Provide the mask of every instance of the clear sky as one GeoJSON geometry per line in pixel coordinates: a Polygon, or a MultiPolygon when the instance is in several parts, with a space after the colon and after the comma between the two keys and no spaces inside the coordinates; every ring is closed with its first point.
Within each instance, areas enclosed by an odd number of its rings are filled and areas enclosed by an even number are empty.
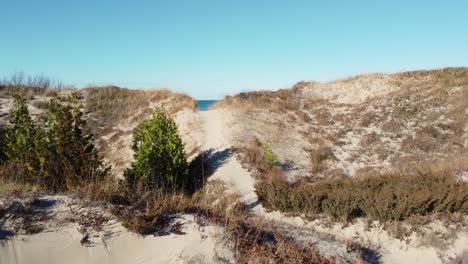
{"type": "Polygon", "coordinates": [[[7,76],[18,70],[30,74],[43,74],[79,87],[89,84],[113,84],[137,88],[164,87],[186,92],[200,99],[219,98],[226,94],[257,89],[274,89],[288,87],[301,80],[325,81],[364,72],[391,72],[416,69],[426,69],[447,66],[468,66],[468,0],[413,1],[403,0],[334,1],[258,0],[169,0],[165,1],[71,0],[0,0],[0,76],[7,76]]]}

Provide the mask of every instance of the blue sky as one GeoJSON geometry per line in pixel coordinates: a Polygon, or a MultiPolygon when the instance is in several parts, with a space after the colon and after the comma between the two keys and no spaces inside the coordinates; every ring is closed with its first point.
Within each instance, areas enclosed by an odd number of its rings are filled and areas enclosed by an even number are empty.
{"type": "Polygon", "coordinates": [[[390,72],[451,66],[468,66],[468,1],[405,1],[401,0],[385,1],[330,1],[196,0],[138,1],[92,0],[69,1],[61,0],[0,0],[0,76],[7,76],[18,70],[30,74],[43,74],[79,87],[89,84],[113,84],[131,87],[166,87],[204,99],[219,98],[226,94],[257,89],[275,89],[288,87],[301,80],[325,81],[365,72],[390,72]]]}

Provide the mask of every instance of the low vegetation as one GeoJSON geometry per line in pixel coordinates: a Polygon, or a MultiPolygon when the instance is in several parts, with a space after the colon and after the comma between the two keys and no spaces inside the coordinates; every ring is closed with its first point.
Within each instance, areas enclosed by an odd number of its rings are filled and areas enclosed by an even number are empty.
{"type": "Polygon", "coordinates": [[[278,159],[276,155],[271,149],[271,148],[268,144],[264,143],[263,145],[262,143],[262,157],[265,164],[269,169],[272,169],[275,165],[278,159]]]}
{"type": "Polygon", "coordinates": [[[67,87],[61,82],[53,80],[47,77],[42,75],[32,76],[28,76],[21,72],[17,72],[8,77],[0,79],[0,98],[5,97],[10,97],[19,90],[23,93],[26,98],[32,98],[35,96],[52,96],[57,95],[57,92],[67,87]]]}
{"type": "MultiPolygon", "coordinates": [[[[122,88],[115,86],[106,86],[104,87],[86,88],[86,111],[93,114],[95,120],[103,124],[114,124],[123,119],[128,117],[140,108],[148,108],[151,101],[148,100],[151,95],[149,91],[133,90],[122,88]]],[[[158,96],[158,98],[163,99],[168,97],[170,93],[169,91],[162,91],[153,93],[154,96],[158,96]]]]}
{"type": "Polygon", "coordinates": [[[306,263],[329,264],[336,263],[335,257],[325,257],[319,253],[315,246],[311,244],[306,245],[306,246],[299,244],[290,238],[286,238],[276,233],[266,231],[244,223],[240,223],[231,230],[231,235],[235,237],[238,256],[237,261],[239,263],[306,263]]]}
{"type": "Polygon", "coordinates": [[[259,199],[264,206],[272,210],[278,210],[286,213],[312,215],[325,214],[333,219],[345,222],[350,221],[357,217],[366,217],[383,222],[404,220],[414,216],[421,216],[433,214],[448,214],[457,213],[468,214],[468,183],[460,180],[456,176],[457,172],[468,170],[468,159],[460,158],[458,162],[446,162],[445,166],[425,165],[413,165],[403,169],[378,175],[358,176],[351,178],[346,177],[334,179],[317,179],[313,182],[305,180],[289,183],[279,167],[269,167],[258,148],[253,148],[244,152],[242,156],[244,161],[258,168],[259,178],[256,188],[259,199]]]}
{"type": "Polygon", "coordinates": [[[0,128],[0,166],[7,158],[5,152],[5,134],[4,136],[5,132],[4,129],[0,128]]]}
{"type": "Polygon", "coordinates": [[[456,180],[453,175],[448,175],[443,171],[436,172],[426,171],[419,171],[413,174],[405,175],[398,173],[391,173],[380,176],[370,176],[353,179],[323,180],[312,184],[308,183],[297,183],[290,185],[283,179],[278,178],[266,180],[256,186],[257,194],[264,205],[268,208],[296,214],[317,214],[324,213],[334,219],[346,222],[358,217],[366,217],[383,222],[404,220],[414,215],[426,215],[436,213],[448,214],[457,212],[468,213],[468,184],[456,180]]]}

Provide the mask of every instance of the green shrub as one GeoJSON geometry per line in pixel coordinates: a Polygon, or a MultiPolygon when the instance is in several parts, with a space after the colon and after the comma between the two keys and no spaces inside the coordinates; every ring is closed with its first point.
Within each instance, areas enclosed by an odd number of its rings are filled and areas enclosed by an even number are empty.
{"type": "Polygon", "coordinates": [[[270,146],[269,145],[264,143],[263,145],[262,143],[262,154],[263,160],[267,167],[271,169],[272,168],[273,168],[277,161],[277,155],[272,151],[270,146]]]}
{"type": "Polygon", "coordinates": [[[44,128],[40,136],[41,147],[39,156],[41,167],[41,173],[43,176],[42,183],[47,189],[54,190],[70,190],[84,184],[94,182],[101,182],[110,169],[104,165],[101,158],[98,154],[93,142],[92,138],[87,132],[87,122],[81,109],[82,108],[77,99],[77,94],[73,94],[67,98],[55,98],[51,99],[48,105],[48,110],[46,120],[43,124],[44,128]]]}
{"type": "Polygon", "coordinates": [[[18,92],[13,94],[13,105],[9,113],[9,120],[4,139],[4,148],[5,156],[12,162],[20,165],[25,168],[24,172],[14,176],[19,181],[31,181],[37,175],[38,165],[37,153],[38,145],[37,139],[38,129],[34,123],[29,113],[26,100],[22,94],[18,92]]]}
{"type": "Polygon", "coordinates": [[[172,118],[167,114],[158,108],[153,114],[151,118],[141,121],[137,128],[133,132],[133,139],[132,148],[134,152],[134,161],[128,169],[124,173],[124,177],[126,181],[127,187],[131,189],[140,188],[144,190],[159,189],[170,191],[177,190],[183,190],[192,184],[188,172],[188,166],[184,150],[184,146],[178,132],[177,126],[172,118]]]}
{"type": "Polygon", "coordinates": [[[6,160],[7,159],[5,151],[5,143],[6,145],[5,138],[5,132],[1,127],[0,130],[0,165],[3,164],[6,160]]]}
{"type": "Polygon", "coordinates": [[[9,166],[15,168],[15,173],[11,175],[5,175],[16,183],[37,184],[46,190],[55,191],[71,190],[88,183],[101,181],[108,172],[109,168],[105,167],[94,146],[91,136],[86,133],[87,124],[75,93],[66,99],[57,97],[50,100],[46,118],[40,125],[36,125],[29,114],[24,96],[16,93],[14,100],[4,141],[5,153],[10,162],[9,166]]]}

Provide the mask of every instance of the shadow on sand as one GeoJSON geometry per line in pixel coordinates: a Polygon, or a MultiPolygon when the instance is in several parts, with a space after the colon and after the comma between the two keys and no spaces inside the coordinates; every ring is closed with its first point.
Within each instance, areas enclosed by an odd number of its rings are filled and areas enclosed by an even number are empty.
{"type": "Polygon", "coordinates": [[[229,147],[225,149],[220,151],[216,151],[213,149],[208,150],[204,152],[204,155],[209,166],[209,172],[210,172],[209,176],[210,176],[217,170],[224,165],[227,161],[232,155],[232,151],[229,147]]]}
{"type": "Polygon", "coordinates": [[[16,230],[23,230],[28,234],[36,234],[45,230],[44,224],[53,216],[49,209],[55,205],[57,201],[53,199],[45,198],[36,198],[31,200],[24,199],[21,201],[9,200],[0,211],[0,243],[8,240],[15,235],[16,230]],[[14,219],[7,225],[6,223],[8,219],[14,219]]]}

